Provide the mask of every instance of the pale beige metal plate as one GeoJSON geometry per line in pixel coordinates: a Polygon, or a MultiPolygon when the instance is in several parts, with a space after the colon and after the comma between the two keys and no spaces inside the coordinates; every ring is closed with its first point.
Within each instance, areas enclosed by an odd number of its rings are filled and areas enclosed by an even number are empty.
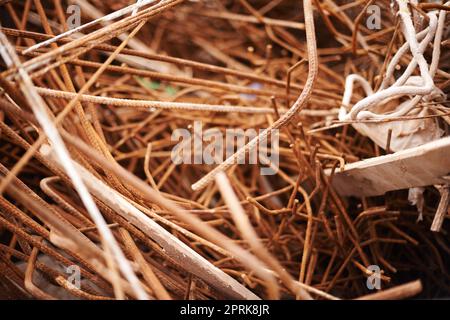
{"type": "MultiPolygon", "coordinates": [[[[333,185],[339,194],[345,196],[371,196],[382,195],[388,191],[439,184],[449,183],[448,177],[450,174],[450,137],[446,137],[423,145],[418,147],[412,148],[387,155],[368,159],[346,165],[345,171],[336,173],[333,179],[333,185]]],[[[330,175],[330,169],[326,172],[330,175]]]]}

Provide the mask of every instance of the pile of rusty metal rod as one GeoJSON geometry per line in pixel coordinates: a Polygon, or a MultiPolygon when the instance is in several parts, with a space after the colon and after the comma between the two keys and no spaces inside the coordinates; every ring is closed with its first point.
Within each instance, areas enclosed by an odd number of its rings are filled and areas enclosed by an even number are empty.
{"type": "Polygon", "coordinates": [[[442,298],[450,296],[449,192],[450,188],[449,92],[450,82],[449,3],[408,0],[349,1],[345,0],[221,0],[195,1],[173,0],[21,0],[0,2],[0,299],[76,299],[99,300],[122,299],[381,299],[442,298]]]}

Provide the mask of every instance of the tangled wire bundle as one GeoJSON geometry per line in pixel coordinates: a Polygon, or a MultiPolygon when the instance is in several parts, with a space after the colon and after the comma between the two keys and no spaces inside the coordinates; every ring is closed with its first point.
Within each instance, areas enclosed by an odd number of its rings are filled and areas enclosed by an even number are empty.
{"type": "Polygon", "coordinates": [[[442,298],[450,295],[449,198],[449,184],[414,187],[371,197],[344,197],[332,181],[348,164],[423,145],[447,137],[450,121],[447,96],[450,85],[448,3],[422,3],[412,0],[381,1],[313,0],[211,0],[198,2],[178,0],[100,1],[94,0],[26,0],[0,2],[0,299],[328,299],[367,299],[442,298]],[[228,134],[230,128],[244,133],[231,148],[214,149],[213,161],[205,161],[206,143],[228,134]],[[375,5],[379,26],[372,29],[364,22],[375,5]],[[177,133],[190,134],[180,146],[177,133]],[[274,174],[264,175],[259,167],[270,167],[274,174]],[[252,153],[259,158],[258,164],[251,163],[252,153]],[[181,151],[192,150],[187,157],[181,151]]]}

